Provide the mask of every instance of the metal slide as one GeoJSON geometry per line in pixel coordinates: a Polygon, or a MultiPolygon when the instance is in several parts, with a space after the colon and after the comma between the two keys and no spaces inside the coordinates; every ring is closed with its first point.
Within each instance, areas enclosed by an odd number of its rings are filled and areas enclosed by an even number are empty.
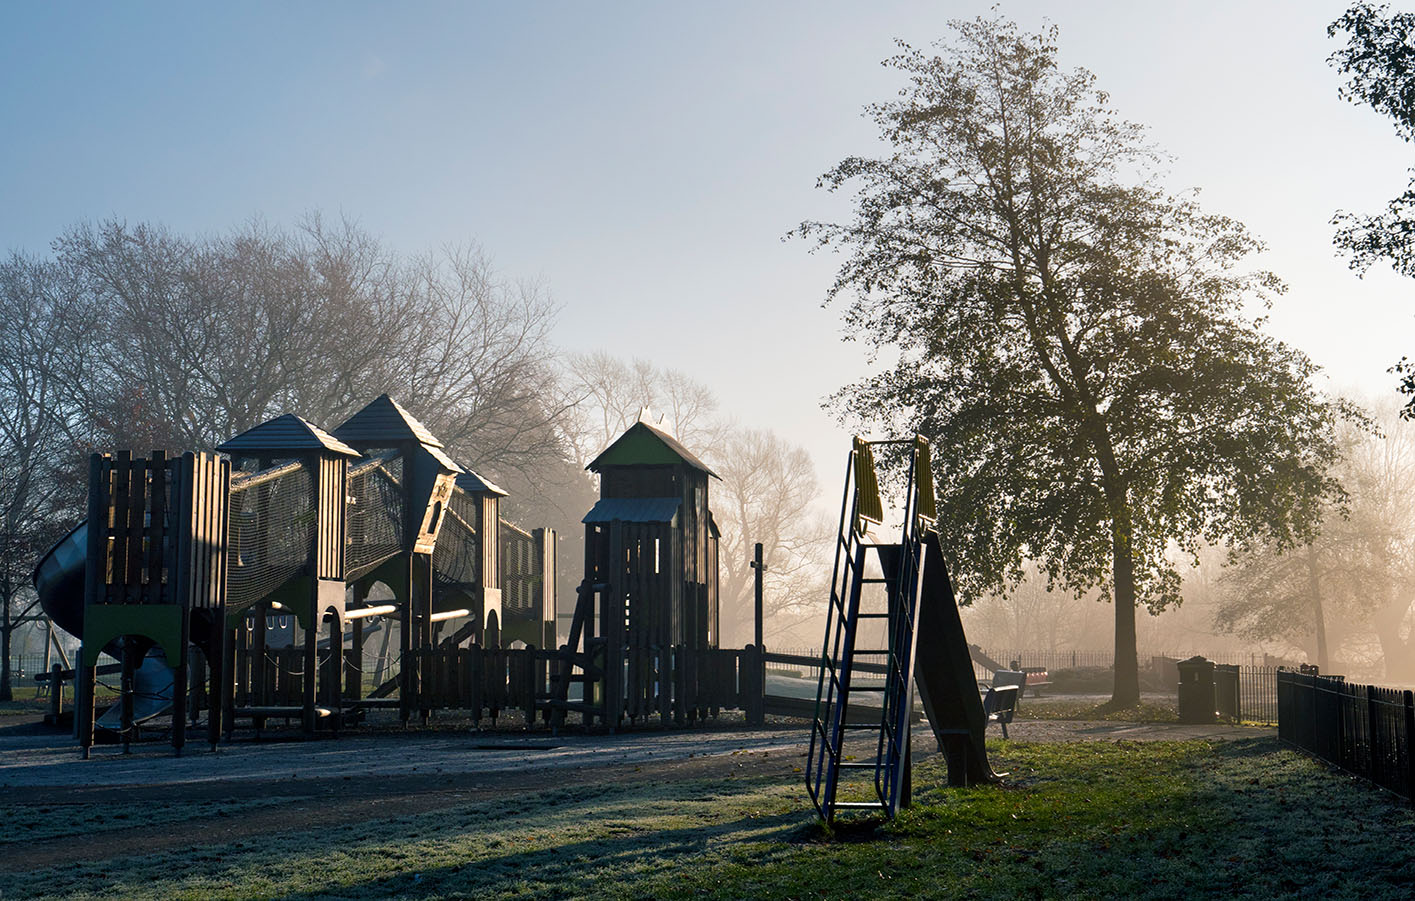
{"type": "Polygon", "coordinates": [[[923,536],[923,569],[917,623],[918,652],[915,663],[915,679],[924,711],[947,761],[949,785],[960,786],[998,781],[999,777],[990,767],[984,743],[986,721],[969,647],[937,534],[930,531],[923,536]]]}

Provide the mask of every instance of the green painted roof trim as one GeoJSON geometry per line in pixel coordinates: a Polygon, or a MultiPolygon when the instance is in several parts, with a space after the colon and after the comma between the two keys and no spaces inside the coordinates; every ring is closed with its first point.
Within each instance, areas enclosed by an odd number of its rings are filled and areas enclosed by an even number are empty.
{"type": "Polygon", "coordinates": [[[716,474],[675,439],[644,422],[638,422],[631,427],[588,465],[587,469],[596,472],[607,466],[675,465],[686,465],[717,478],[716,474]]]}

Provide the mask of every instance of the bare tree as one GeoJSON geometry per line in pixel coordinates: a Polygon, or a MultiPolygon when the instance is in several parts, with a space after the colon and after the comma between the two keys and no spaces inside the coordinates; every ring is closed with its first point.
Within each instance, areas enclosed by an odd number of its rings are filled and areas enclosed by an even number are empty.
{"type": "Polygon", "coordinates": [[[30,575],[39,553],[55,539],[82,502],[82,492],[68,475],[76,456],[71,438],[74,412],[67,402],[72,397],[61,382],[68,365],[62,357],[73,350],[63,339],[72,294],[59,267],[16,255],[0,264],[0,701],[13,699],[10,653],[15,629],[35,616],[37,600],[30,585],[30,575]]]}
{"type": "Polygon", "coordinates": [[[60,263],[76,276],[95,332],[91,350],[96,365],[83,384],[84,401],[104,443],[177,448],[205,448],[282,412],[297,412],[320,424],[334,426],[380,392],[395,396],[471,465],[528,469],[563,455],[554,421],[563,412],[556,400],[549,333],[557,310],[540,287],[504,281],[476,248],[457,248],[402,260],[357,226],[311,215],[293,232],[254,222],[229,234],[197,239],[175,235],[161,226],[115,222],[74,227],[56,242],[60,263]]]}
{"type": "Polygon", "coordinates": [[[810,512],[819,492],[819,483],[809,453],[768,431],[747,429],[731,431],[710,458],[723,482],[714,486],[713,510],[722,531],[719,557],[721,569],[720,599],[726,639],[738,644],[751,641],[754,612],[754,573],[750,567],[756,543],[761,542],[767,571],[764,580],[764,610],[768,634],[780,634],[799,624],[799,619],[819,619],[828,593],[828,560],[834,524],[823,515],[810,512]]]}
{"type": "Polygon", "coordinates": [[[726,431],[723,421],[717,417],[718,401],[709,389],[680,371],[661,368],[642,358],[627,362],[605,352],[570,355],[564,367],[562,392],[571,410],[566,422],[567,441],[583,466],[636,421],[645,410],[662,415],[663,421],[658,423],[701,456],[708,456],[726,431]]]}

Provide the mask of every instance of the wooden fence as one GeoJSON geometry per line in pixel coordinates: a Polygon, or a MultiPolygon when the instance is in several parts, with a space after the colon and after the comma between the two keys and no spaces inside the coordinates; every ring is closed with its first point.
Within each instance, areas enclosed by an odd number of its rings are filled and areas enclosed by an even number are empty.
{"type": "Polygon", "coordinates": [[[1409,799],[1415,799],[1415,759],[1410,751],[1415,732],[1415,699],[1413,692],[1347,683],[1339,677],[1314,676],[1284,671],[1276,674],[1279,738],[1409,799]]]}
{"type": "MultiPolygon", "coordinates": [[[[547,721],[555,703],[554,682],[568,671],[566,650],[483,648],[474,646],[466,648],[414,650],[413,657],[422,674],[422,693],[417,703],[424,709],[455,709],[471,712],[475,719],[485,715],[495,718],[503,710],[521,710],[530,724],[538,714],[547,721]]],[[[657,715],[680,722],[716,715],[723,709],[738,709],[759,717],[761,695],[760,656],[756,649],[695,649],[677,646],[655,655],[652,664],[654,675],[650,705],[620,704],[620,713],[633,721],[657,715]]],[[[590,681],[590,702],[602,712],[608,708],[603,702],[604,681],[590,681]]],[[[628,669],[627,654],[620,667],[628,669]]],[[[583,698],[576,704],[577,711],[586,702],[583,698]]]]}

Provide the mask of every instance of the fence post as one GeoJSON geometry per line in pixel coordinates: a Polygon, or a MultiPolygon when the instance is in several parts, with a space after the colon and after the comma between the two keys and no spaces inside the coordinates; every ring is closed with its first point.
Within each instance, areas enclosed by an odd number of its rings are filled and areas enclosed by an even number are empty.
{"type": "Polygon", "coordinates": [[[1415,693],[1406,689],[1403,693],[1403,706],[1404,726],[1403,749],[1405,753],[1405,789],[1404,796],[1408,799],[1415,799],[1415,693]]]}
{"type": "Polygon", "coordinates": [[[1377,771],[1380,764],[1383,739],[1380,735],[1376,688],[1368,684],[1365,688],[1368,738],[1368,764],[1366,778],[1376,781],[1377,771]]]}
{"type": "Polygon", "coordinates": [[[1335,682],[1336,693],[1336,702],[1334,706],[1335,716],[1335,721],[1333,725],[1336,735],[1336,762],[1345,768],[1347,763],[1346,752],[1346,737],[1344,729],[1344,706],[1347,693],[1344,681],[1341,682],[1335,682]]]}
{"type": "Polygon", "coordinates": [[[747,725],[758,726],[764,724],[765,662],[761,645],[751,645],[744,649],[740,657],[740,676],[745,686],[749,686],[747,693],[747,725]]]}
{"type": "Polygon", "coordinates": [[[63,683],[61,675],[63,666],[55,662],[50,669],[49,686],[50,690],[49,711],[51,725],[58,726],[62,712],[63,683]]]}

